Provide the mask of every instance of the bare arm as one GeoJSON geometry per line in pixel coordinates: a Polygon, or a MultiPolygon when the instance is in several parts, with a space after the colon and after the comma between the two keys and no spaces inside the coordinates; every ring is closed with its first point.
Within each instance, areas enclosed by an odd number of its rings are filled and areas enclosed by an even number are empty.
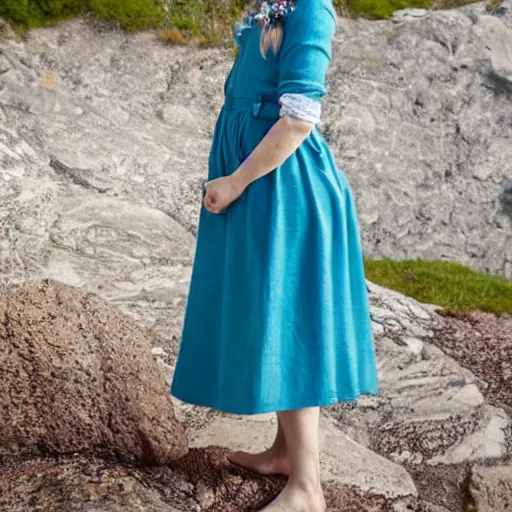
{"type": "Polygon", "coordinates": [[[232,174],[215,179],[207,183],[204,205],[210,213],[220,213],[240,197],[249,184],[280,166],[289,157],[293,154],[310,133],[313,127],[320,120],[321,106],[321,99],[326,93],[325,83],[327,71],[331,60],[332,42],[336,27],[336,14],[331,0],[308,0],[298,2],[294,13],[287,17],[283,25],[283,38],[278,54],[279,74],[275,94],[280,105],[280,118],[242,164],[232,174]]]}
{"type": "Polygon", "coordinates": [[[228,176],[213,180],[207,184],[207,190],[204,202],[205,208],[212,213],[220,213],[239,197],[250,184],[263,176],[267,175],[281,165],[289,156],[293,154],[300,145],[309,135],[314,125],[310,123],[285,114],[276,122],[261,141],[235,172],[228,176]]]}
{"type": "Polygon", "coordinates": [[[236,187],[243,191],[247,186],[256,180],[274,170],[284,162],[287,158],[293,154],[300,145],[309,135],[313,128],[313,124],[285,115],[278,120],[249,156],[232,175],[236,187]]]}

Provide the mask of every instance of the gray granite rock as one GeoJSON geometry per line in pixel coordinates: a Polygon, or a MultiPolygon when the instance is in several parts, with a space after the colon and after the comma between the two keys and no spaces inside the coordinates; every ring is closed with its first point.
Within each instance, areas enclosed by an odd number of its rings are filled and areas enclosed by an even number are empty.
{"type": "Polygon", "coordinates": [[[507,512],[512,510],[512,465],[490,467],[478,466],[473,468],[470,483],[469,490],[479,512],[507,512]]]}
{"type": "Polygon", "coordinates": [[[397,462],[411,464],[455,464],[473,460],[500,459],[506,455],[507,446],[505,432],[510,420],[505,411],[487,404],[480,390],[485,388],[485,384],[431,343],[435,330],[442,327],[443,318],[435,312],[436,306],[422,304],[370,282],[371,309],[379,369],[380,388],[378,397],[362,397],[357,401],[358,407],[353,407],[349,404],[339,404],[325,410],[325,414],[337,419],[342,430],[358,442],[371,448],[397,462]]]}
{"type": "Polygon", "coordinates": [[[367,254],[375,257],[445,259],[458,261],[472,267],[508,276],[512,275],[511,233],[512,213],[501,201],[502,183],[511,176],[510,114],[512,30],[502,19],[468,7],[466,11],[430,12],[421,17],[406,16],[399,23],[341,20],[334,51],[336,56],[329,78],[330,93],[326,99],[323,128],[341,166],[346,172],[356,192],[363,226],[363,237],[367,254]]]}
{"type": "MultiPolygon", "coordinates": [[[[325,100],[322,128],[340,166],[350,180],[358,202],[366,255],[375,257],[448,259],[507,276],[512,276],[512,211],[503,194],[503,182],[512,179],[511,127],[507,120],[512,116],[511,79],[512,17],[508,0],[492,15],[480,4],[443,12],[408,9],[395,13],[394,22],[340,19],[328,81],[329,93],[325,100]]],[[[151,32],[131,35],[79,19],[52,29],[33,30],[25,43],[12,38],[2,39],[0,107],[2,176],[13,183],[38,172],[112,196],[131,197],[171,215],[189,231],[195,232],[201,180],[205,175],[214,120],[222,101],[222,85],[232,58],[229,50],[179,48],[162,46],[151,32]],[[56,162],[52,172],[46,167],[51,161],[56,162]]]]}

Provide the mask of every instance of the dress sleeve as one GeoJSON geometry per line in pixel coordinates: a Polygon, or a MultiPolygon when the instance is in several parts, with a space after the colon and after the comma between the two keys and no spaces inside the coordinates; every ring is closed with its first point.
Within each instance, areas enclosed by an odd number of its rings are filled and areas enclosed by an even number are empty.
{"type": "Polygon", "coordinates": [[[283,39],[279,55],[279,81],[278,90],[279,100],[282,106],[281,115],[289,115],[315,123],[320,120],[321,106],[320,101],[325,93],[325,78],[331,59],[331,47],[336,25],[336,15],[330,0],[296,0],[296,10],[285,19],[283,39]]]}

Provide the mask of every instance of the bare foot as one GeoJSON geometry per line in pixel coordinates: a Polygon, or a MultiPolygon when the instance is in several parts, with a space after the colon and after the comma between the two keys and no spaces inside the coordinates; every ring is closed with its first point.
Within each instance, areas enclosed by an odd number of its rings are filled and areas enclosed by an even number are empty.
{"type": "Polygon", "coordinates": [[[290,464],[287,456],[285,452],[273,447],[263,452],[255,454],[241,451],[235,452],[228,456],[228,460],[234,464],[262,475],[282,475],[289,476],[290,472],[290,464]]]}
{"type": "Polygon", "coordinates": [[[307,489],[289,482],[276,499],[272,501],[269,505],[262,509],[262,512],[326,512],[326,502],[322,490],[320,486],[307,489]]]}

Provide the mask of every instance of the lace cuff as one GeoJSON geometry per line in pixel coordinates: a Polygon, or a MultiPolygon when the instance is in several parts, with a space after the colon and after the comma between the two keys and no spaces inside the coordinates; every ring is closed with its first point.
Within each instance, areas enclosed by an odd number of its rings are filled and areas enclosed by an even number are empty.
{"type": "Polygon", "coordinates": [[[321,103],[302,94],[285,93],[280,97],[279,102],[281,105],[280,116],[289,115],[298,119],[315,124],[320,121],[321,113],[321,103]]]}

